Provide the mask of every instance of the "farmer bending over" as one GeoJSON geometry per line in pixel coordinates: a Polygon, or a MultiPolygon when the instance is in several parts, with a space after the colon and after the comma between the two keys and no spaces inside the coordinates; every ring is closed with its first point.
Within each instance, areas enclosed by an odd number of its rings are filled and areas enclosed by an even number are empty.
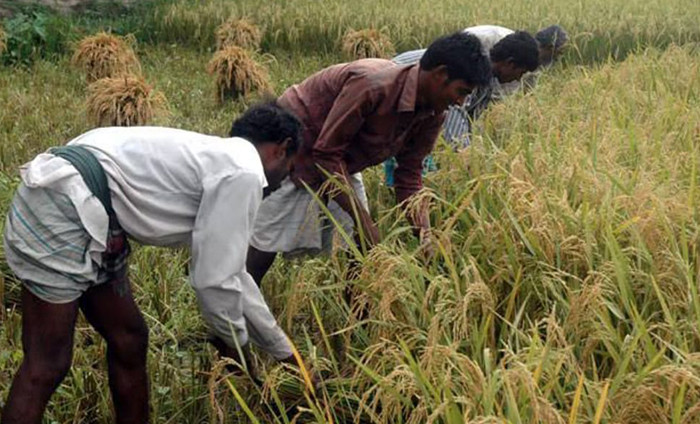
{"type": "Polygon", "coordinates": [[[292,353],[290,343],[270,312],[258,288],[244,266],[249,239],[265,187],[275,189],[287,175],[298,147],[300,123],[294,116],[274,104],[251,108],[233,124],[229,139],[175,129],[154,127],[100,128],[77,137],[66,146],[50,149],[21,168],[22,181],[11,205],[5,228],[5,255],[10,266],[22,283],[22,336],[24,359],[15,377],[4,410],[1,424],[40,423],[46,404],[70,368],[74,330],[78,309],[106,340],[109,377],[117,423],[148,423],[148,387],[146,367],[148,329],[134,301],[127,276],[128,236],[148,245],[163,246],[189,245],[191,252],[190,282],[194,288],[205,320],[230,353],[252,341],[279,360],[289,360],[292,353]]]}
{"type": "MultiPolygon", "coordinates": [[[[568,38],[566,32],[558,26],[554,25],[541,30],[533,38],[529,33],[492,25],[482,25],[467,28],[462,31],[475,35],[481,42],[485,52],[490,58],[493,74],[491,83],[469,96],[464,104],[451,107],[446,117],[443,137],[456,148],[466,147],[469,143],[470,121],[476,120],[492,101],[499,100],[518,91],[521,87],[521,80],[526,73],[534,71],[540,66],[550,65],[554,59],[560,55],[568,38]]],[[[402,65],[418,63],[426,49],[421,49],[403,53],[395,57],[393,61],[402,65]]]]}
{"type": "MultiPolygon", "coordinates": [[[[353,227],[361,228],[370,246],[379,242],[379,233],[370,216],[360,171],[393,156],[397,157],[396,184],[397,202],[404,202],[422,188],[422,161],[433,148],[443,120],[443,113],[451,104],[462,104],[466,96],[475,88],[489,84],[491,76],[490,65],[476,36],[464,33],[457,33],[441,38],[432,43],[417,65],[399,66],[389,60],[367,59],[331,66],[309,77],[301,83],[288,88],[277,100],[277,104],[298,116],[304,125],[303,142],[290,177],[282,182],[281,188],[263,201],[255,226],[248,255],[248,270],[259,284],[273,262],[277,252],[317,252],[330,250],[333,225],[320,217],[319,208],[305,184],[324,198],[333,216],[352,234],[353,227]],[[337,178],[349,190],[336,192],[318,191],[329,175],[337,178]]],[[[415,234],[426,240],[430,224],[426,207],[410,216],[415,234]]]]}

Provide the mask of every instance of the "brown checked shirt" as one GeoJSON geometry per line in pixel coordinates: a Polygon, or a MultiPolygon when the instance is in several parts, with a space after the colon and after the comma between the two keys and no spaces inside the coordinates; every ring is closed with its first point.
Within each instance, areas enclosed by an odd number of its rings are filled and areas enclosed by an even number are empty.
{"type": "Polygon", "coordinates": [[[432,110],[418,109],[416,104],[419,66],[399,66],[388,60],[378,59],[364,59],[348,63],[331,66],[313,75],[302,82],[287,89],[277,101],[279,105],[296,114],[304,125],[303,137],[304,141],[296,160],[292,177],[298,185],[302,180],[313,187],[318,187],[324,178],[319,167],[333,174],[345,169],[348,174],[357,173],[368,167],[378,164],[395,155],[398,165],[395,174],[395,189],[398,202],[404,200],[422,188],[422,161],[432,150],[442,125],[443,115],[435,114],[432,110]]]}

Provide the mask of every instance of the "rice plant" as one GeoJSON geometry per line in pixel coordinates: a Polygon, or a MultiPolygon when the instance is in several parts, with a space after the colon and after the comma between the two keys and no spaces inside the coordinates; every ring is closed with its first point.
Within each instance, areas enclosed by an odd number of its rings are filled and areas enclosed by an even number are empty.
{"type": "MultiPolygon", "coordinates": [[[[187,282],[187,252],[137,247],[129,265],[136,299],[150,327],[149,371],[153,422],[378,423],[658,423],[695,424],[700,422],[700,297],[698,291],[700,228],[698,201],[700,145],[700,57],[696,47],[680,44],[695,41],[698,3],[684,0],[633,2],[547,0],[533,3],[496,2],[478,8],[451,0],[429,4],[411,0],[400,9],[385,1],[361,1],[349,10],[343,1],[234,2],[212,1],[166,3],[161,10],[172,10],[171,20],[153,25],[161,36],[189,45],[142,45],[143,67],[172,103],[173,114],[163,118],[163,124],[224,136],[234,114],[246,108],[242,101],[216,106],[207,95],[212,80],[200,69],[213,46],[215,29],[227,15],[248,16],[265,25],[264,46],[274,46],[277,61],[269,63],[270,80],[281,90],[326,65],[344,60],[336,43],[347,27],[385,27],[400,48],[423,47],[436,35],[476,23],[496,23],[533,30],[555,20],[572,34],[572,47],[562,63],[540,74],[535,89],[492,106],[476,124],[470,148],[458,154],[440,141],[434,153],[440,170],[426,175],[420,201],[429,201],[437,254],[427,263],[418,255],[419,247],[378,168],[363,172],[372,210],[384,239],[369,253],[335,251],[332,256],[279,261],[262,284],[267,300],[310,367],[310,376],[295,367],[274,365],[262,355],[256,358],[264,381],[260,387],[245,377],[229,374],[222,359],[205,343],[206,329],[197,313],[197,301],[187,282]]],[[[0,67],[0,100],[12,107],[0,109],[0,211],[6,209],[17,181],[17,169],[34,155],[87,129],[79,102],[83,88],[78,74],[63,62],[39,61],[30,72],[0,67]]],[[[72,373],[50,401],[46,422],[110,422],[112,417],[103,341],[82,319],[77,326],[72,373]]],[[[6,267],[0,268],[0,398],[4,399],[21,358],[21,317],[17,286],[6,267]]]]}
{"type": "Polygon", "coordinates": [[[239,19],[234,17],[226,21],[216,29],[216,39],[217,49],[220,50],[228,46],[235,46],[250,50],[255,50],[259,48],[262,38],[262,31],[254,23],[247,19],[239,19]]]}
{"type": "Polygon", "coordinates": [[[242,48],[234,46],[228,46],[216,52],[208,64],[207,69],[208,73],[215,76],[215,80],[217,99],[223,103],[226,99],[231,98],[235,99],[241,96],[246,97],[256,92],[260,92],[264,93],[270,91],[270,83],[268,74],[266,69],[254,60],[250,53],[242,48]]]}
{"type": "Polygon", "coordinates": [[[504,0],[491,1],[487,7],[454,0],[427,3],[421,0],[409,0],[398,7],[389,0],[361,0],[348,9],[346,2],[339,0],[324,1],[322,5],[304,0],[261,3],[255,0],[230,1],[224,0],[180,0],[176,2],[164,2],[155,12],[149,26],[158,30],[157,36],[167,42],[181,42],[201,48],[208,48],[214,45],[213,35],[216,28],[229,16],[247,16],[266,27],[263,44],[289,51],[304,53],[336,50],[339,46],[337,42],[349,28],[384,28],[395,44],[398,52],[424,47],[440,35],[474,25],[491,23],[534,32],[553,23],[560,24],[575,36],[571,39],[573,48],[567,55],[572,61],[587,63],[605,61],[609,57],[620,59],[640,48],[652,46],[663,48],[672,43],[681,44],[700,41],[695,24],[700,13],[698,2],[692,0],[617,1],[593,0],[582,3],[568,0],[546,0],[535,3],[515,3],[504,0]]]}
{"type": "Polygon", "coordinates": [[[164,111],[166,107],[166,97],[147,83],[141,76],[121,76],[112,78],[104,78],[96,81],[88,87],[87,112],[90,120],[97,126],[125,126],[144,125],[148,123],[158,114],[164,111]]]}
{"type": "Polygon", "coordinates": [[[87,82],[92,82],[102,78],[109,78],[129,74],[138,74],[140,70],[140,64],[131,46],[134,42],[134,37],[121,37],[103,32],[87,37],[77,43],[72,59],[73,64],[85,71],[87,82]]]}
{"type": "Polygon", "coordinates": [[[392,43],[389,37],[381,31],[374,29],[364,29],[362,30],[350,30],[343,36],[341,44],[343,53],[351,60],[367,58],[391,58],[396,52],[392,43]]]}

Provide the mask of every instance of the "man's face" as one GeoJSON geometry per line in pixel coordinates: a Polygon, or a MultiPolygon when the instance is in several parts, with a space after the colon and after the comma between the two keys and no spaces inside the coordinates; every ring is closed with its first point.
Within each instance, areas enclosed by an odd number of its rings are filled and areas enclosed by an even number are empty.
{"type": "Polygon", "coordinates": [[[517,67],[513,62],[507,61],[505,62],[494,62],[492,65],[493,72],[496,77],[500,83],[508,83],[513,81],[520,80],[527,71],[525,68],[517,67]]]}
{"type": "Polygon", "coordinates": [[[270,143],[265,146],[265,152],[263,155],[263,165],[266,178],[269,186],[265,189],[265,194],[268,194],[280,187],[281,183],[289,174],[292,168],[295,155],[286,155],[287,143],[276,144],[270,143]]]}
{"type": "Polygon", "coordinates": [[[432,91],[431,102],[431,107],[437,114],[444,112],[452,104],[460,105],[464,103],[465,99],[472,91],[474,86],[460,79],[450,80],[446,78],[436,84],[436,88],[432,91]]]}

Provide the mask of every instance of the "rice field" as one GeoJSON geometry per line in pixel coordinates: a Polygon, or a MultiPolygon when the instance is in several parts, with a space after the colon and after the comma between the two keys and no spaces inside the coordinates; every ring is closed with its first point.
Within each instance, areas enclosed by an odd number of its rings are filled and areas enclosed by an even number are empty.
{"type": "MultiPolygon", "coordinates": [[[[278,261],[262,285],[269,304],[319,381],[311,387],[303,371],[273,364],[265,354],[256,356],[264,378],[263,386],[228,372],[210,345],[186,274],[187,252],[143,247],[136,248],[129,268],[135,295],[150,328],[151,415],[153,423],[532,423],[699,424],[700,416],[700,3],[691,0],[609,1],[546,0],[535,2],[493,1],[479,5],[452,0],[391,2],[387,0],[258,2],[253,0],[159,1],[126,15],[61,17],[77,38],[104,30],[133,35],[142,77],[167,100],[167,112],[150,116],[150,123],[224,135],[234,117],[255,100],[254,95],[220,103],[215,79],[206,69],[217,48],[216,28],[232,16],[249,20],[263,31],[256,59],[268,71],[270,90],[277,93],[323,67],[343,61],[342,38],[349,30],[372,28],[387,34],[398,52],[427,45],[437,35],[475,24],[491,23],[533,31],[555,22],[568,29],[572,44],[561,61],[540,75],[536,88],[493,106],[479,121],[470,148],[457,154],[440,141],[436,153],[439,170],[428,175],[422,198],[431,201],[431,217],[438,242],[437,256],[427,264],[419,258],[418,246],[378,167],[364,172],[372,215],[376,218],[384,241],[369,253],[356,252],[357,276],[348,279],[349,255],[278,261]],[[346,289],[355,293],[353,303],[346,302],[346,289]]],[[[46,148],[64,142],[93,127],[85,71],[71,63],[72,49],[37,61],[30,66],[0,66],[0,210],[4,215],[17,182],[17,167],[46,148]]],[[[44,423],[110,423],[112,419],[103,340],[80,318],[75,343],[73,367],[47,408],[44,423]]],[[[0,259],[0,410],[22,357],[20,289],[0,259]]]]}

